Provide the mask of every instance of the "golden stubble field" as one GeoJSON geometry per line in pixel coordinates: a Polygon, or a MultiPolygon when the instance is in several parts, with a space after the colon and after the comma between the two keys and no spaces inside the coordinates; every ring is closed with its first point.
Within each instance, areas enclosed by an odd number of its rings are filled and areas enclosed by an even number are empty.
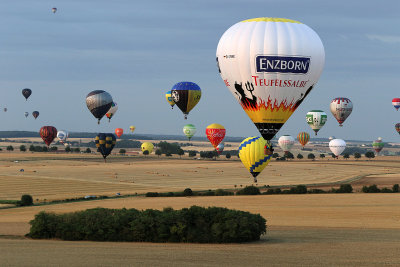
{"type": "MultiPolygon", "coordinates": [[[[22,194],[31,194],[35,199],[40,201],[92,195],[105,195],[145,193],[151,191],[163,192],[180,191],[188,187],[194,190],[204,190],[221,188],[232,189],[251,184],[253,179],[236,156],[228,160],[222,158],[215,161],[211,160],[197,160],[186,157],[179,159],[153,156],[110,156],[105,164],[100,155],[90,154],[82,154],[22,153],[15,153],[0,153],[0,199],[19,199],[22,194]]],[[[259,186],[268,185],[272,186],[305,184],[310,185],[329,185],[342,182],[356,181],[362,178],[373,177],[373,182],[390,186],[398,180],[400,169],[400,157],[385,157],[371,161],[337,160],[329,159],[312,161],[308,160],[294,160],[290,162],[278,162],[273,160],[259,176],[258,181],[259,186]]],[[[357,184],[362,186],[362,180],[357,184]]]]}
{"type": "MultiPolygon", "coordinates": [[[[136,197],[7,209],[0,209],[0,265],[71,266],[105,265],[110,266],[200,266],[204,265],[219,266],[242,266],[248,264],[259,266],[272,265],[352,265],[399,265],[400,235],[400,194],[370,194],[357,193],[351,194],[295,195],[158,198],[136,197]],[[267,219],[268,232],[259,242],[232,245],[127,243],[69,242],[53,240],[29,240],[22,236],[29,231],[29,221],[41,210],[63,213],[97,207],[117,208],[160,209],[165,207],[182,208],[192,205],[207,206],[219,206],[259,213],[267,219]]],[[[251,184],[252,180],[238,159],[212,161],[187,159],[134,156],[130,157],[112,156],[106,164],[96,155],[72,154],[0,153],[0,199],[17,199],[24,193],[29,193],[36,199],[58,199],[88,195],[140,193],[151,191],[177,191],[189,187],[195,190],[223,188],[233,189],[235,184],[239,187],[251,184]]],[[[259,178],[259,185],[319,184],[326,187],[345,181],[351,181],[356,188],[373,183],[389,187],[395,183],[400,183],[400,159],[396,157],[380,157],[371,161],[329,160],[280,162],[272,161],[259,178]]]]}

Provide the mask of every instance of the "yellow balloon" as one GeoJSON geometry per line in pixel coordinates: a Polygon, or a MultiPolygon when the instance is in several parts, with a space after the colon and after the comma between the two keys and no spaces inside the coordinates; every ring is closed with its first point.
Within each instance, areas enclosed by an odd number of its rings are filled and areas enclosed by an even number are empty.
{"type": "Polygon", "coordinates": [[[142,152],[143,152],[147,150],[150,153],[148,154],[152,153],[154,146],[151,142],[144,142],[143,144],[142,142],[141,148],[142,152]]]}
{"type": "Polygon", "coordinates": [[[134,126],[130,126],[130,131],[133,133],[136,127],[134,126]]]}
{"type": "Polygon", "coordinates": [[[172,109],[173,107],[175,104],[175,103],[172,98],[171,91],[170,89],[165,95],[167,102],[171,105],[172,109]]]}
{"type": "Polygon", "coordinates": [[[249,137],[242,141],[239,147],[239,156],[241,160],[244,165],[253,176],[254,178],[254,182],[257,182],[256,176],[267,166],[271,159],[272,153],[268,155],[265,152],[265,146],[267,149],[271,149],[271,144],[261,137],[249,137]]]}

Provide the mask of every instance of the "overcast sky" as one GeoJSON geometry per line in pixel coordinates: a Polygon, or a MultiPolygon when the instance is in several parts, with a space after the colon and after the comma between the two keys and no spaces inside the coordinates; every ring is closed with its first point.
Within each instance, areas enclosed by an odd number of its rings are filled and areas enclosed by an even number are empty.
{"type": "Polygon", "coordinates": [[[130,125],[136,125],[137,133],[168,134],[182,134],[182,127],[187,123],[194,123],[198,130],[197,136],[204,136],[205,127],[212,123],[219,123],[225,126],[228,136],[250,136],[260,134],[222,81],[215,63],[215,53],[220,36],[233,24],[246,19],[260,17],[278,17],[294,19],[304,23],[316,31],[324,44],[326,56],[325,68],[317,85],[276,136],[287,134],[296,136],[299,131],[312,132],[305,120],[305,114],[312,109],[323,109],[328,115],[328,122],[319,132],[320,137],[334,136],[345,139],[375,140],[379,135],[386,141],[400,141],[400,137],[394,129],[394,124],[400,121],[400,113],[391,106],[391,98],[400,97],[400,21],[398,0],[380,1],[362,1],[242,0],[176,0],[139,1],[129,0],[66,0],[62,1],[2,0],[0,4],[0,119],[0,130],[25,130],[38,131],[42,125],[52,125],[59,129],[74,131],[113,132],[115,128],[122,127],[127,133],[130,125]],[[190,113],[187,122],[177,107],[171,110],[165,99],[165,93],[178,81],[193,81],[202,88],[202,99],[190,113]],[[103,117],[100,127],[85,105],[85,97],[91,91],[98,89],[108,91],[120,108],[110,123],[103,117]],[[329,110],[329,104],[334,97],[349,97],[354,105],[353,112],[341,128],[329,110]],[[20,91],[25,87],[33,89],[33,95],[26,102],[20,91]],[[23,112],[37,110],[41,113],[36,121],[31,115],[25,119],[23,112]],[[51,12],[52,6],[58,8],[56,15],[51,12]],[[1,110],[5,107],[9,108],[6,113],[1,110]]]}

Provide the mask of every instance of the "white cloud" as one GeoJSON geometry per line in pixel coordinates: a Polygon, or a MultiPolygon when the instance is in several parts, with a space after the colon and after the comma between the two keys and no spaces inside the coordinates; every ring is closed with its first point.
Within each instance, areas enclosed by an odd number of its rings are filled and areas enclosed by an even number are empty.
{"type": "Polygon", "coordinates": [[[382,42],[391,44],[400,43],[400,36],[392,35],[380,35],[366,34],[367,38],[371,40],[374,40],[382,42]]]}

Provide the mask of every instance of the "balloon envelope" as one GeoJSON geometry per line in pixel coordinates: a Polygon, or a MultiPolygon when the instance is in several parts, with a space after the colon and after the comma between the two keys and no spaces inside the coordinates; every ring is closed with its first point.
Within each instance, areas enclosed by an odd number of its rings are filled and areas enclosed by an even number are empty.
{"type": "Polygon", "coordinates": [[[52,12],[55,13],[57,12],[57,8],[53,7],[55,8],[52,8],[52,12]]]}
{"type": "Polygon", "coordinates": [[[337,157],[345,150],[346,146],[346,142],[344,140],[340,139],[334,139],[329,142],[329,147],[332,153],[337,157]]]}
{"type": "Polygon", "coordinates": [[[221,154],[223,152],[224,148],[224,143],[220,143],[216,148],[216,151],[219,153],[217,154],[221,154]]]}
{"type": "Polygon", "coordinates": [[[400,123],[396,123],[395,126],[396,131],[400,134],[400,123]]]}
{"type": "Polygon", "coordinates": [[[290,152],[290,151],[293,146],[295,142],[294,138],[292,136],[288,135],[283,135],[278,139],[278,143],[282,150],[286,153],[290,152]]]}
{"type": "Polygon", "coordinates": [[[28,114],[30,113],[26,112],[24,113],[25,117],[28,117],[30,115],[28,114]]]}
{"type": "Polygon", "coordinates": [[[109,154],[110,154],[116,143],[116,137],[111,133],[99,133],[95,138],[95,142],[97,149],[97,151],[101,153],[104,159],[104,161],[109,154]]]}
{"type": "Polygon", "coordinates": [[[300,132],[297,137],[297,138],[299,142],[302,146],[303,147],[309,142],[310,138],[310,134],[306,132],[300,132]]]}
{"type": "Polygon", "coordinates": [[[393,98],[392,100],[392,104],[397,111],[400,107],[400,98],[393,98]]]}
{"type": "Polygon", "coordinates": [[[63,143],[67,140],[68,136],[68,132],[64,130],[61,130],[57,132],[57,138],[61,141],[59,142],[63,143]]]}
{"type": "Polygon", "coordinates": [[[38,111],[34,111],[33,110],[32,115],[36,120],[39,115],[39,112],[38,111]]]}
{"type": "Polygon", "coordinates": [[[146,151],[150,152],[148,153],[151,154],[153,150],[154,146],[151,142],[144,142],[143,144],[142,142],[141,148],[142,152],[146,151]]]}
{"type": "Polygon", "coordinates": [[[111,107],[113,100],[110,94],[102,90],[96,90],[89,93],[86,98],[86,103],[89,110],[93,115],[94,117],[98,119],[98,123],[100,123],[101,118],[104,116],[111,107]]]}
{"type": "Polygon", "coordinates": [[[353,109],[353,105],[351,101],[347,98],[336,98],[331,101],[330,108],[332,115],[336,118],[339,123],[339,126],[342,126],[343,123],[351,113],[353,109]]]}
{"type": "Polygon", "coordinates": [[[317,133],[325,124],[327,120],[327,115],[324,111],[320,110],[310,110],[306,115],[306,120],[310,127],[314,130],[315,134],[316,136],[317,134],[317,133]]]}
{"type": "Polygon", "coordinates": [[[184,114],[186,120],[189,113],[196,105],[199,101],[201,97],[201,90],[199,86],[195,83],[193,82],[179,82],[172,87],[171,92],[172,98],[174,102],[178,107],[184,114]]]}
{"type": "Polygon", "coordinates": [[[221,38],[218,44],[216,55],[217,64],[220,74],[226,85],[266,140],[272,139],[313,88],[321,75],[325,59],[324,47],[319,37],[311,28],[297,21],[278,18],[256,18],[239,22],[228,29],[221,38]]]}
{"type": "Polygon", "coordinates": [[[109,120],[109,123],[111,119],[117,111],[118,110],[118,106],[116,102],[112,102],[111,108],[107,111],[106,116],[109,120]]]}
{"type": "Polygon", "coordinates": [[[169,90],[165,95],[167,101],[170,105],[172,109],[173,108],[175,104],[175,103],[172,98],[171,90],[169,90]]]}
{"type": "Polygon", "coordinates": [[[57,135],[57,130],[55,127],[51,126],[44,126],[40,129],[40,133],[39,131],[41,137],[47,146],[49,146],[57,135]]]}
{"type": "Polygon", "coordinates": [[[32,90],[28,88],[26,88],[22,90],[22,94],[26,99],[27,100],[32,93],[32,90]]]}
{"type": "Polygon", "coordinates": [[[116,128],[115,131],[116,136],[119,138],[121,137],[123,133],[123,129],[121,128],[116,128]]]}
{"type": "Polygon", "coordinates": [[[378,153],[382,150],[384,146],[384,141],[383,143],[382,138],[379,138],[373,142],[372,145],[373,149],[378,153]]]}
{"type": "Polygon", "coordinates": [[[132,134],[134,132],[136,127],[134,126],[130,126],[130,130],[132,134]]]}
{"type": "Polygon", "coordinates": [[[190,140],[192,136],[193,137],[196,132],[196,127],[192,124],[188,124],[183,127],[183,133],[184,133],[186,137],[188,137],[189,141],[190,140]]]}
{"type": "Polygon", "coordinates": [[[272,155],[266,155],[264,149],[266,145],[269,146],[265,139],[261,137],[249,137],[244,139],[239,146],[239,156],[243,164],[246,168],[252,175],[254,177],[254,181],[257,182],[256,178],[259,174],[268,164],[271,159],[272,155]]]}
{"type": "Polygon", "coordinates": [[[212,124],[210,124],[206,129],[206,135],[209,140],[214,147],[216,149],[220,142],[224,139],[226,132],[225,128],[221,125],[216,123],[212,124]]]}

